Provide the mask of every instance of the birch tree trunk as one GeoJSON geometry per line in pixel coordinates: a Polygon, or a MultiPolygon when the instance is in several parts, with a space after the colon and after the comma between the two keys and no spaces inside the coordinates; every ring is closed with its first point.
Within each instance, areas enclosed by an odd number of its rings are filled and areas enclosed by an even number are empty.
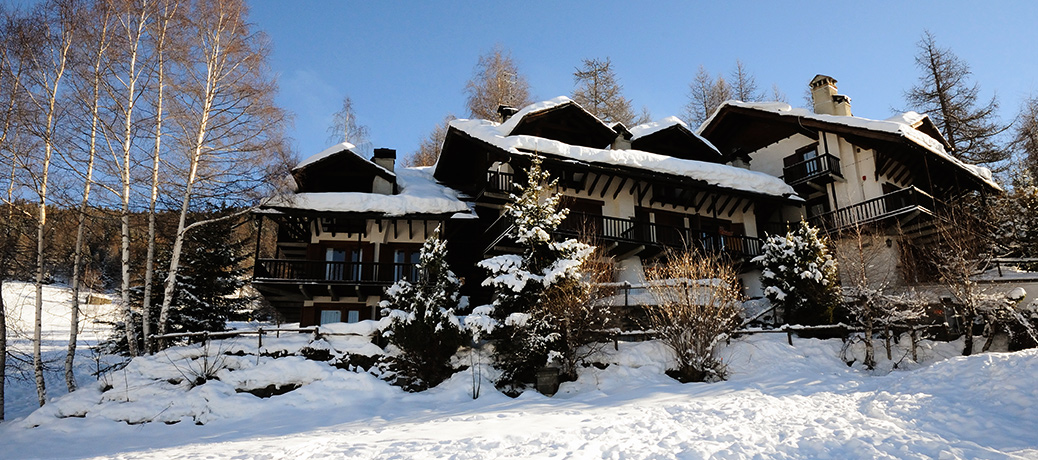
{"type": "Polygon", "coordinates": [[[42,57],[49,58],[50,62],[35,64],[38,71],[38,80],[43,88],[43,95],[28,94],[37,108],[44,111],[44,124],[41,136],[44,148],[44,154],[39,166],[40,170],[36,178],[38,199],[35,292],[35,308],[33,342],[33,366],[39,406],[45,405],[46,399],[46,388],[41,348],[42,333],[43,287],[45,275],[45,249],[46,237],[45,233],[49,176],[51,159],[55,149],[55,118],[60,86],[65,70],[73,40],[72,29],[74,22],[74,8],[70,3],[57,1],[43,5],[43,10],[47,10],[45,32],[49,39],[42,57]],[[57,34],[51,34],[54,28],[58,29],[57,34]],[[36,96],[43,96],[43,100],[36,96]]]}
{"type": "MultiPolygon", "coordinates": [[[[155,33],[155,46],[157,73],[155,128],[150,197],[148,217],[147,249],[143,301],[143,333],[146,338],[151,334],[151,307],[154,278],[156,228],[156,206],[158,198],[160,165],[163,130],[163,107],[165,87],[165,68],[166,64],[165,51],[168,27],[179,7],[179,0],[170,0],[163,5],[163,10],[157,21],[155,33]]],[[[147,353],[154,353],[152,341],[145,340],[145,349],[147,353]]]]}
{"type": "MultiPolygon", "coordinates": [[[[133,160],[132,155],[133,141],[134,113],[135,105],[140,94],[137,87],[141,72],[138,66],[141,42],[149,15],[147,5],[138,5],[138,10],[126,10],[121,13],[120,23],[124,32],[128,47],[126,59],[128,71],[123,83],[126,97],[122,105],[123,127],[121,169],[121,267],[122,273],[121,296],[125,318],[125,328],[130,356],[138,356],[140,352],[136,339],[136,331],[130,296],[131,285],[130,270],[130,204],[133,160]]],[[[143,339],[147,343],[147,336],[143,339]]]]}
{"type": "Polygon", "coordinates": [[[67,388],[70,393],[77,388],[74,373],[74,363],[78,338],[79,326],[80,306],[79,302],[84,234],[95,160],[99,120],[101,83],[101,69],[104,56],[108,46],[108,9],[98,11],[100,21],[97,32],[97,45],[93,69],[92,97],[90,101],[91,121],[89,138],[88,159],[86,168],[83,192],[78,214],[77,230],[73,261],[73,274],[71,282],[72,294],[72,304],[70,318],[70,332],[65,361],[65,379],[67,388]]]}

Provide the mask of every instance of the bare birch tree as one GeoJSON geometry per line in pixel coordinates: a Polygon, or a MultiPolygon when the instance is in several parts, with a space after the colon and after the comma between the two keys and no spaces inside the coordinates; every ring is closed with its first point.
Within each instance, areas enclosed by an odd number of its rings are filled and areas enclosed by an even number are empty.
{"type": "Polygon", "coordinates": [[[368,139],[368,128],[358,123],[352,99],[347,95],[343,99],[341,108],[333,114],[333,119],[332,124],[329,128],[330,136],[328,141],[338,143],[347,142],[356,145],[366,142],[368,139]]]}
{"type": "Polygon", "coordinates": [[[251,32],[246,21],[246,6],[239,0],[218,0],[194,3],[189,14],[193,36],[185,67],[183,83],[177,87],[178,121],[185,136],[180,141],[185,152],[182,196],[177,227],[158,322],[158,334],[165,334],[174,294],[182,249],[188,231],[208,222],[200,221],[188,225],[187,218],[194,198],[249,198],[247,192],[261,186],[266,178],[256,176],[266,170],[270,152],[281,148],[270,136],[278,134],[284,115],[272,102],[275,87],[267,73],[266,61],[268,49],[264,36],[251,32]]]}
{"type": "Polygon", "coordinates": [[[88,134],[87,163],[85,167],[82,196],[77,217],[77,226],[73,260],[73,273],[71,282],[72,300],[70,319],[70,331],[65,360],[65,380],[68,391],[72,393],[77,387],[74,374],[74,363],[78,338],[80,309],[79,300],[85,228],[96,156],[101,108],[102,86],[105,57],[110,41],[109,31],[111,10],[106,2],[94,2],[89,12],[91,21],[84,21],[90,27],[84,27],[81,42],[88,48],[89,58],[92,65],[89,72],[77,79],[81,83],[80,94],[83,104],[89,112],[90,125],[88,134]]]}
{"type": "Polygon", "coordinates": [[[35,119],[26,125],[42,143],[43,151],[33,162],[29,170],[37,199],[37,229],[35,293],[35,311],[33,341],[33,364],[38,400],[41,407],[46,401],[46,394],[41,347],[43,290],[45,274],[45,263],[46,223],[51,162],[56,146],[58,134],[56,124],[58,118],[62,94],[62,81],[69,63],[70,53],[74,40],[78,6],[74,0],[51,0],[36,6],[25,27],[19,27],[19,43],[23,45],[39,43],[37,50],[25,50],[23,57],[30,60],[26,81],[21,84],[32,103],[35,119]]]}
{"type": "Polygon", "coordinates": [[[465,91],[468,95],[466,105],[469,110],[471,117],[488,120],[498,120],[498,107],[502,105],[520,108],[530,104],[529,84],[526,78],[520,71],[516,62],[512,57],[510,52],[499,44],[480,57],[474,70],[474,75],[466,84],[465,91]]]}
{"type": "Polygon", "coordinates": [[[155,82],[152,89],[154,112],[154,146],[152,152],[152,160],[148,217],[147,243],[142,306],[142,333],[146,353],[153,352],[152,343],[148,338],[152,332],[152,293],[154,286],[154,278],[156,243],[156,209],[159,196],[160,172],[162,153],[163,123],[165,114],[164,107],[167,85],[168,49],[171,45],[172,26],[183,23],[180,0],[160,0],[151,36],[151,46],[154,58],[155,82]]]}

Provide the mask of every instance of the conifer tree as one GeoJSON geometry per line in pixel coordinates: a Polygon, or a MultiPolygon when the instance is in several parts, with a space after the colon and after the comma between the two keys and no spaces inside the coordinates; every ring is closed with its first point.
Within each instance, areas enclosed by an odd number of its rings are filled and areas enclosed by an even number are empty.
{"type": "Polygon", "coordinates": [[[631,101],[623,96],[623,87],[619,82],[613,69],[610,58],[604,60],[596,59],[584,59],[582,68],[575,70],[574,75],[576,87],[573,93],[572,99],[594,115],[604,121],[610,123],[619,122],[629,126],[650,120],[636,120],[636,116],[632,108],[631,101]]]}
{"type": "Polygon", "coordinates": [[[834,313],[841,301],[837,264],[817,230],[802,221],[799,227],[791,230],[785,235],[770,236],[763,246],[763,254],[752,260],[762,265],[763,271],[761,278],[766,297],[784,311],[786,323],[816,325],[833,321],[834,313]]]}
{"type": "Polygon", "coordinates": [[[460,281],[449,268],[446,258],[447,254],[446,241],[440,239],[439,228],[424,243],[420,253],[419,278],[416,284],[402,279],[389,287],[386,292],[388,299],[379,304],[391,322],[384,334],[388,341],[400,349],[402,353],[395,359],[398,381],[408,391],[420,391],[437,385],[449,377],[455,371],[450,364],[451,358],[468,339],[454,313],[460,301],[460,281]]]}
{"type": "Polygon", "coordinates": [[[939,47],[933,34],[927,31],[918,44],[919,53],[916,57],[916,63],[921,72],[918,84],[905,93],[907,101],[917,111],[928,114],[953,148],[953,155],[965,162],[990,164],[1002,162],[1008,158],[1007,151],[998,144],[997,137],[1009,127],[997,121],[998,100],[993,96],[986,104],[979,100],[979,84],[969,82],[971,72],[969,66],[949,49],[939,47]]]}
{"type": "MultiPolygon", "coordinates": [[[[490,311],[476,310],[474,323],[483,324],[491,339],[496,339],[495,352],[498,367],[504,371],[497,385],[509,392],[516,392],[523,382],[531,381],[536,370],[550,363],[564,365],[577,346],[567,339],[566,317],[575,316],[557,308],[559,293],[566,293],[567,297],[576,301],[584,297],[583,292],[588,287],[581,281],[583,265],[591,254],[593,247],[573,239],[558,242],[551,236],[568,214],[568,209],[558,209],[561,195],[553,193],[556,183],[541,167],[540,159],[535,158],[528,172],[528,184],[519,187],[522,193],[505,209],[515,224],[510,234],[525,248],[521,255],[501,255],[484,260],[478,265],[491,273],[482,285],[494,288],[494,301],[490,311]]],[[[572,374],[572,369],[563,370],[572,374]]]]}

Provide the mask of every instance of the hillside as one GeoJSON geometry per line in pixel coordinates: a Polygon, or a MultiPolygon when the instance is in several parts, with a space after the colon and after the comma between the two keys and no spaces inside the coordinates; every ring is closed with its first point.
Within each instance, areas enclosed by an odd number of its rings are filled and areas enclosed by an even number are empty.
{"type": "MultiPolygon", "coordinates": [[[[0,424],[0,441],[8,458],[539,458],[551,456],[585,458],[1028,458],[1038,455],[1038,417],[1033,414],[1038,405],[1038,350],[953,357],[960,344],[923,342],[918,365],[904,357],[899,369],[871,373],[841,361],[841,340],[796,339],[791,348],[780,333],[735,339],[722,351],[733,377],[727,382],[682,385],[662,374],[671,357],[658,342],[620,343],[618,352],[609,347],[596,358],[606,368],[586,367],[576,382],[565,383],[551,399],[530,391],[512,400],[492,388],[493,371],[474,356],[461,356],[457,364],[476,365],[425,393],[408,394],[370,375],[294,355],[303,347],[328,350],[332,356],[378,354],[378,348],[357,337],[331,336],[313,344],[305,333],[264,338],[263,356],[256,357],[256,337],[212,342],[211,347],[179,347],[157,355],[134,360],[125,370],[53,401],[31,415],[0,424]],[[189,380],[202,361],[213,365],[217,379],[192,387],[189,380]],[[300,388],[265,399],[245,391],[270,386],[300,388]],[[480,398],[472,400],[473,380],[482,383],[480,398]]],[[[342,326],[333,332],[364,332],[364,326],[342,326]]],[[[11,381],[8,389],[28,384],[11,381]]]]}

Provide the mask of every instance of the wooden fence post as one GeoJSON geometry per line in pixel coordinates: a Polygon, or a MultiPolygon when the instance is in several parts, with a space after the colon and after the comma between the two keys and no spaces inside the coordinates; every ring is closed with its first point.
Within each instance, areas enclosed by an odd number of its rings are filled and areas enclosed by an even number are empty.
{"type": "Polygon", "coordinates": [[[787,341],[790,346],[794,345],[793,344],[792,337],[793,337],[793,333],[792,329],[788,328],[786,328],[787,337],[787,341]]]}

